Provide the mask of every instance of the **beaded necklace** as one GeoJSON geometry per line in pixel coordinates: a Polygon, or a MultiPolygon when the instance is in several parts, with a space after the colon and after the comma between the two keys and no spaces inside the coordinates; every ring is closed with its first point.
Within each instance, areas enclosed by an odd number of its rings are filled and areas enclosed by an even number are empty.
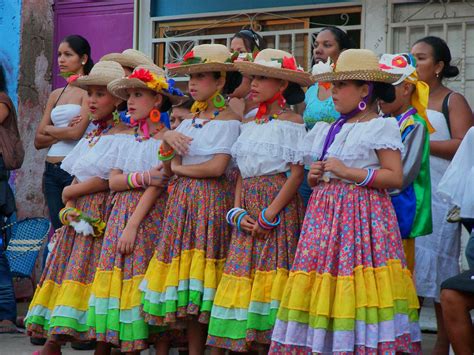
{"type": "Polygon", "coordinates": [[[88,140],[88,145],[89,147],[93,147],[99,140],[101,136],[105,134],[112,128],[116,125],[114,121],[113,120],[111,124],[107,125],[106,124],[106,120],[103,120],[99,121],[92,121],[92,123],[99,126],[87,134],[85,138],[88,140]]]}
{"type": "Polygon", "coordinates": [[[264,118],[264,117],[257,118],[256,116],[255,120],[256,124],[264,124],[269,122],[273,120],[278,118],[279,116],[285,112],[286,112],[286,109],[283,109],[278,112],[270,115],[264,118]]]}
{"type": "Polygon", "coordinates": [[[153,131],[148,135],[140,135],[139,133],[140,125],[135,126],[134,129],[134,136],[136,141],[140,142],[145,141],[149,139],[158,133],[163,129],[166,127],[162,122],[159,122],[153,131]]]}
{"type": "Polygon", "coordinates": [[[213,112],[212,116],[208,119],[203,119],[202,123],[196,123],[196,120],[201,112],[201,111],[196,112],[193,117],[192,120],[192,126],[195,128],[201,128],[208,123],[216,118],[220,113],[226,109],[226,106],[224,106],[220,108],[213,112]]]}

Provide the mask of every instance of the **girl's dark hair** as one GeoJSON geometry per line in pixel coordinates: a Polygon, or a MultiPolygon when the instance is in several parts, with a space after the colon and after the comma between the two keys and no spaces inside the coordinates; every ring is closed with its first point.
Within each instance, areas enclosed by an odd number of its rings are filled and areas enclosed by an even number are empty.
{"type": "Polygon", "coordinates": [[[434,36],[428,36],[423,38],[416,41],[415,44],[422,42],[427,44],[431,46],[433,50],[433,55],[434,59],[437,63],[441,61],[445,64],[442,71],[440,74],[441,78],[448,78],[455,77],[459,74],[459,70],[457,66],[450,65],[452,59],[450,50],[446,42],[442,39],[438,37],[434,36]]]}
{"type": "Polygon", "coordinates": [[[339,28],[334,26],[328,26],[321,29],[318,34],[324,31],[330,31],[333,35],[337,43],[338,43],[339,49],[342,53],[343,50],[355,48],[354,42],[352,40],[346,32],[339,28]]]}
{"type": "MultiPolygon", "coordinates": [[[[225,84],[222,90],[222,94],[224,95],[228,95],[233,93],[235,89],[237,89],[240,85],[242,81],[242,76],[240,72],[234,71],[236,72],[226,72],[226,77],[225,84]]],[[[213,72],[214,77],[216,80],[220,78],[222,73],[218,72],[213,72]]]]}
{"type": "Polygon", "coordinates": [[[4,66],[0,64],[0,92],[7,92],[7,86],[5,72],[3,67],[4,66]]]}
{"type": "Polygon", "coordinates": [[[305,94],[303,90],[300,85],[297,84],[292,82],[288,82],[288,87],[284,90],[283,95],[283,96],[289,105],[294,105],[303,102],[305,98],[305,94]]]}
{"type": "MultiPolygon", "coordinates": [[[[390,103],[394,101],[396,97],[395,87],[392,84],[379,82],[373,82],[373,93],[371,98],[369,102],[374,103],[378,98],[388,103],[390,103]]],[[[369,83],[366,81],[355,80],[356,85],[361,86],[369,83]]]]}
{"type": "Polygon", "coordinates": [[[162,95],[162,101],[160,109],[160,112],[167,112],[171,109],[172,105],[171,101],[169,97],[165,95],[162,95]]]}
{"type": "Polygon", "coordinates": [[[244,29],[236,33],[231,39],[238,38],[242,39],[245,45],[247,52],[251,53],[255,50],[261,51],[262,50],[266,48],[267,48],[267,46],[266,42],[261,35],[251,29],[244,29]]]}
{"type": "Polygon", "coordinates": [[[91,48],[89,42],[83,37],[79,35],[71,35],[64,38],[60,43],[68,43],[68,44],[74,52],[80,56],[87,55],[87,60],[83,68],[84,73],[85,75],[89,74],[94,64],[91,55],[91,48]]]}

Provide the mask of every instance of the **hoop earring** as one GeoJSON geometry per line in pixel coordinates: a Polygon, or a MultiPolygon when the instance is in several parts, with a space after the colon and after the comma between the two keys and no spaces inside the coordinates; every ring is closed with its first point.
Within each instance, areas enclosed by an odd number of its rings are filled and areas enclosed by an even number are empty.
{"type": "Polygon", "coordinates": [[[220,94],[215,95],[215,96],[212,100],[213,103],[216,108],[221,108],[225,106],[226,102],[224,97],[219,93],[220,94]]]}
{"type": "Polygon", "coordinates": [[[361,100],[358,105],[358,109],[361,111],[364,111],[366,109],[367,105],[366,105],[365,101],[361,100]]]}
{"type": "Polygon", "coordinates": [[[120,121],[120,115],[117,109],[117,107],[114,112],[112,114],[112,120],[114,124],[118,124],[120,121]]]}
{"type": "Polygon", "coordinates": [[[155,108],[150,111],[150,120],[155,123],[159,122],[161,117],[161,114],[159,110],[155,108]]]}

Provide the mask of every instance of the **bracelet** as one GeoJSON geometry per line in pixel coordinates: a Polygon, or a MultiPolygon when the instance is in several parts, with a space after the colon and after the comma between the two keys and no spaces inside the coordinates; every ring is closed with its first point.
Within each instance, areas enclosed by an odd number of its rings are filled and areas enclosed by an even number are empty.
{"type": "Polygon", "coordinates": [[[257,222],[261,228],[266,229],[264,230],[269,230],[273,229],[279,225],[281,221],[281,220],[278,214],[273,222],[269,222],[265,217],[264,215],[267,208],[266,208],[262,210],[262,211],[259,215],[257,222]]]}
{"type": "Polygon", "coordinates": [[[158,155],[158,159],[163,162],[166,161],[172,160],[175,156],[175,152],[173,151],[171,155],[167,156],[162,156],[159,152],[158,155]]]}
{"type": "Polygon", "coordinates": [[[137,177],[137,173],[133,173],[131,174],[131,178],[132,184],[136,187],[142,187],[138,184],[137,177]]]}
{"type": "Polygon", "coordinates": [[[361,186],[361,187],[365,186],[369,183],[372,178],[374,173],[374,169],[370,168],[367,169],[367,174],[365,178],[362,182],[358,183],[355,183],[356,186],[361,186]]]}
{"type": "Polygon", "coordinates": [[[248,214],[249,213],[245,210],[239,207],[235,207],[228,211],[226,215],[226,219],[227,223],[233,226],[238,228],[239,231],[241,231],[241,222],[244,216],[248,214]]]}
{"type": "Polygon", "coordinates": [[[80,214],[80,211],[73,207],[65,207],[61,209],[59,213],[59,218],[62,224],[65,225],[69,225],[69,222],[67,218],[70,212],[75,212],[79,214],[80,214]]]}
{"type": "Polygon", "coordinates": [[[175,153],[173,149],[172,148],[166,151],[164,149],[163,144],[161,144],[158,153],[158,159],[161,161],[167,161],[172,159],[175,155],[175,153]]]}
{"type": "Polygon", "coordinates": [[[133,189],[137,187],[133,184],[132,179],[132,175],[131,173],[127,175],[127,185],[128,185],[130,189],[133,189]]]}
{"type": "Polygon", "coordinates": [[[372,186],[373,182],[374,182],[378,172],[378,170],[374,170],[374,171],[370,180],[368,181],[367,186],[370,187],[372,186]]]}
{"type": "Polygon", "coordinates": [[[151,176],[151,174],[149,170],[145,172],[148,176],[148,181],[147,186],[150,186],[151,184],[151,179],[152,181],[151,176]]]}

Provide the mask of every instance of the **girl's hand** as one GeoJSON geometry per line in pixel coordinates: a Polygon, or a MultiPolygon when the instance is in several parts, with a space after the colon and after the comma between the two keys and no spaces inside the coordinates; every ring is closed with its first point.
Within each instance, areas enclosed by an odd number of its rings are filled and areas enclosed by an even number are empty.
{"type": "Polygon", "coordinates": [[[189,147],[193,139],[181,133],[174,131],[169,130],[165,132],[163,136],[163,140],[168,144],[180,155],[185,155],[189,152],[189,147]]]}
{"type": "Polygon", "coordinates": [[[71,221],[72,222],[78,222],[79,213],[75,212],[76,211],[72,211],[68,213],[66,218],[70,224],[71,221]]]}
{"type": "Polygon", "coordinates": [[[254,225],[251,233],[252,237],[259,238],[264,238],[272,231],[270,230],[262,229],[258,223],[255,223],[254,225]]]}
{"type": "Polygon", "coordinates": [[[324,169],[324,171],[330,172],[340,178],[345,178],[346,176],[347,170],[347,166],[340,160],[336,158],[329,158],[323,163],[324,169]]]}
{"type": "Polygon", "coordinates": [[[313,187],[317,184],[319,179],[323,176],[324,170],[324,165],[322,161],[318,161],[311,164],[309,172],[307,177],[308,181],[308,184],[313,187]]]}
{"type": "MultiPolygon", "coordinates": [[[[155,167],[149,170],[150,176],[151,177],[150,186],[161,187],[159,188],[164,188],[168,185],[169,179],[164,170],[162,164],[161,166],[155,167]]],[[[148,174],[144,174],[144,178],[146,179],[148,174]]]]}
{"type": "Polygon", "coordinates": [[[73,127],[79,124],[82,120],[82,116],[79,115],[75,117],[69,122],[68,127],[73,127]]]}
{"type": "Polygon", "coordinates": [[[241,229],[249,233],[252,233],[255,226],[256,225],[257,225],[256,221],[252,219],[249,215],[245,215],[242,219],[241,222],[240,227],[241,225],[241,229]]]}
{"type": "Polygon", "coordinates": [[[134,246],[135,241],[137,232],[137,228],[131,226],[127,225],[123,231],[122,234],[119,239],[118,242],[117,248],[120,253],[123,254],[127,255],[133,252],[134,246]]]}

